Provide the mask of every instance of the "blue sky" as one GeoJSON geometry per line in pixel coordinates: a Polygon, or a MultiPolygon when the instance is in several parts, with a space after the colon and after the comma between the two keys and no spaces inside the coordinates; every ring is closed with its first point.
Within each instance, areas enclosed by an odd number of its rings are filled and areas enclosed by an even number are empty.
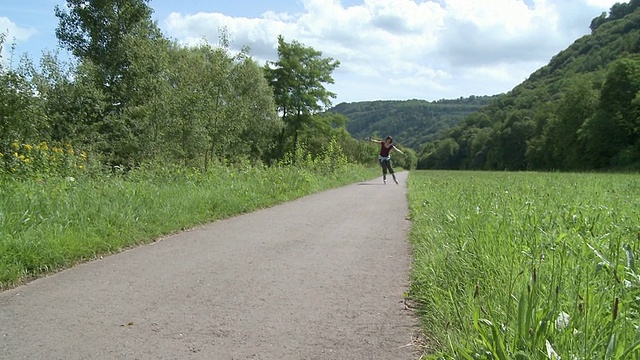
{"type": "MultiPolygon", "coordinates": [[[[296,40],[340,61],[341,65],[334,73],[335,84],[327,87],[338,95],[334,103],[372,100],[449,99],[474,95],[490,95],[509,91],[581,36],[588,34],[591,20],[619,1],[611,0],[338,0],[282,0],[278,1],[250,0],[152,0],[148,3],[154,10],[154,18],[165,35],[188,46],[206,40],[213,45],[217,43],[219,27],[226,26],[230,32],[232,49],[250,46],[252,57],[260,62],[277,59],[277,35],[283,35],[286,41],[296,40]]],[[[65,0],[0,0],[0,33],[9,34],[2,53],[4,62],[8,61],[10,43],[16,42],[16,57],[25,53],[36,62],[44,50],[52,51],[58,47],[54,32],[57,25],[53,10],[56,5],[64,6],[65,0]]]]}

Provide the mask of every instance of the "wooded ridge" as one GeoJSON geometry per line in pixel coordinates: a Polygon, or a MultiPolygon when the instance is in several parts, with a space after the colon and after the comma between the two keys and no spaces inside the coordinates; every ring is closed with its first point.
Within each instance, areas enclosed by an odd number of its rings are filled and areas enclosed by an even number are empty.
{"type": "Polygon", "coordinates": [[[372,134],[394,134],[406,145],[418,151],[418,169],[532,170],[639,170],[640,164],[640,0],[632,0],[628,3],[616,3],[609,11],[593,19],[590,25],[591,33],[578,39],[570,46],[553,57],[548,64],[531,74],[529,78],[505,94],[431,103],[419,100],[366,102],[350,104],[340,104],[329,111],[343,114],[350,119],[346,129],[356,138],[372,134]]]}
{"type": "Polygon", "coordinates": [[[496,96],[470,96],[472,97],[449,100],[444,99],[431,102],[417,99],[401,101],[366,101],[350,103],[342,103],[330,109],[329,112],[342,114],[350,120],[345,127],[353,137],[359,139],[370,137],[383,137],[391,135],[397,138],[403,145],[418,151],[422,144],[439,139],[444,131],[458,124],[472,113],[489,104],[496,96]]]}

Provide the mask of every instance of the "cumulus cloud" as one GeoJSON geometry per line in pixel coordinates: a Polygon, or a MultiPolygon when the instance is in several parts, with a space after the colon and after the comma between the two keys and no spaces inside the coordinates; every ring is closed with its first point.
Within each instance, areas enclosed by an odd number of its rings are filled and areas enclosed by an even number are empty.
{"type": "Polygon", "coordinates": [[[473,95],[489,95],[508,91],[578,38],[588,33],[590,21],[618,1],[612,0],[370,0],[347,6],[338,0],[301,0],[305,10],[295,14],[268,12],[254,18],[228,16],[220,13],[172,13],[159,24],[167,34],[187,44],[195,44],[204,40],[216,44],[222,27],[228,29],[233,50],[249,46],[253,57],[258,61],[277,60],[277,35],[283,35],[286,41],[296,40],[340,61],[342,65],[333,73],[336,84],[328,87],[339,95],[337,101],[419,98],[430,100],[473,95]]]}
{"type": "Polygon", "coordinates": [[[36,30],[32,28],[24,28],[20,27],[13,22],[8,18],[0,16],[0,33],[6,34],[8,39],[15,39],[16,41],[23,42],[28,40],[32,36],[36,33],[36,30]]]}
{"type": "Polygon", "coordinates": [[[9,60],[10,52],[13,43],[19,44],[20,43],[25,42],[32,36],[36,33],[36,30],[32,28],[24,28],[20,27],[8,18],[0,16],[0,34],[3,34],[5,37],[4,42],[0,56],[5,63],[9,60]]]}

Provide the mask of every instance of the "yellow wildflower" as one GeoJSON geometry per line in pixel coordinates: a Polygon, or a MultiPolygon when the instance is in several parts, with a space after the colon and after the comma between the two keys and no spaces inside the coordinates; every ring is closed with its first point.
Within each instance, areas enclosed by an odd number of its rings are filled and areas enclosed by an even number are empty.
{"type": "Polygon", "coordinates": [[[11,145],[14,150],[18,150],[20,148],[20,144],[16,141],[14,141],[11,145]]]}
{"type": "Polygon", "coordinates": [[[25,144],[24,147],[25,149],[30,151],[31,149],[32,151],[32,146],[29,144],[25,144]]]}

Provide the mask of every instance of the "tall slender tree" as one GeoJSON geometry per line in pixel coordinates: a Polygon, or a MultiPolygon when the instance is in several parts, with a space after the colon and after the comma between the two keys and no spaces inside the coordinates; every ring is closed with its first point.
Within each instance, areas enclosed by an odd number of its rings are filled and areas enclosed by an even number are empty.
{"type": "Polygon", "coordinates": [[[313,115],[331,106],[331,99],[336,97],[336,94],[326,89],[324,84],[334,84],[332,72],[339,66],[340,62],[330,57],[323,57],[321,52],[306,46],[294,40],[288,44],[281,34],[278,38],[278,60],[274,62],[266,62],[265,67],[265,75],[273,89],[277,108],[285,125],[280,135],[279,143],[282,156],[285,151],[286,144],[289,139],[294,154],[298,145],[298,136],[303,127],[313,120],[313,115]]]}
{"type": "MultiPolygon", "coordinates": [[[[156,46],[166,48],[167,44],[156,24],[151,19],[152,10],[148,5],[149,0],[66,0],[66,7],[55,6],[55,15],[60,20],[55,33],[61,46],[77,57],[80,63],[88,64],[91,71],[87,74],[94,83],[97,90],[104,94],[104,108],[99,111],[107,115],[101,118],[99,124],[93,124],[103,141],[103,148],[98,150],[109,155],[109,162],[118,163],[134,164],[144,151],[144,144],[148,144],[149,135],[143,131],[149,128],[149,116],[140,110],[153,96],[139,97],[141,86],[138,80],[150,78],[140,74],[134,63],[142,57],[154,55],[158,52],[144,53],[140,49],[150,49],[156,46]]],[[[161,69],[148,67],[148,72],[162,73],[161,69]]]]}
{"type": "Polygon", "coordinates": [[[66,0],[66,10],[57,5],[54,11],[59,20],[59,24],[55,32],[62,47],[72,52],[72,54],[82,60],[89,60],[100,69],[97,80],[106,90],[117,91],[130,66],[130,60],[127,53],[126,40],[127,36],[134,34],[156,38],[161,37],[160,32],[151,19],[152,10],[148,5],[149,0],[103,0],[99,1],[77,0],[66,0]]]}

